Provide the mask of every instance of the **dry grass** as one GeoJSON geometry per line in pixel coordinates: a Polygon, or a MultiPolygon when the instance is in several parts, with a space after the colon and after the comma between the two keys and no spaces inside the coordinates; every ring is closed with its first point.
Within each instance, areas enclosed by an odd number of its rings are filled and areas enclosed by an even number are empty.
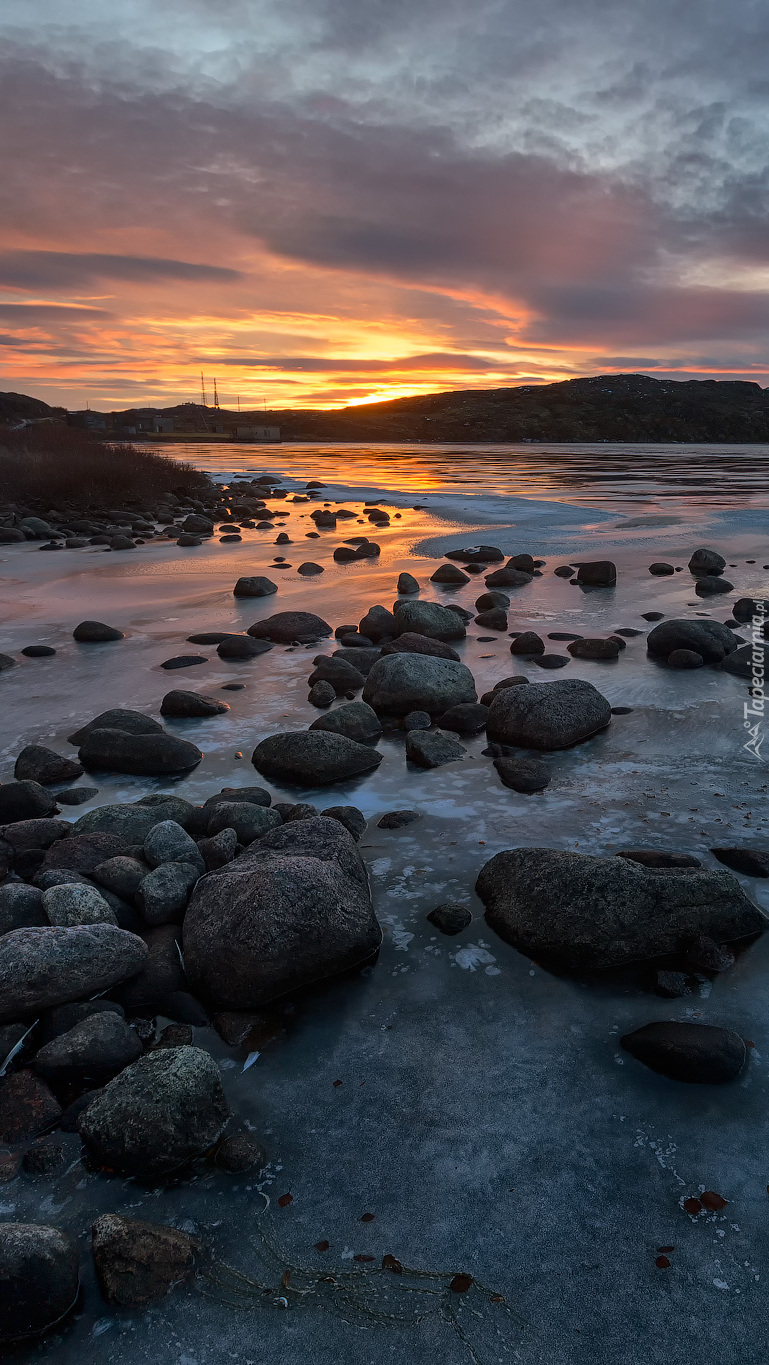
{"type": "Polygon", "coordinates": [[[208,485],[208,478],[190,465],[136,446],[108,443],[91,432],[58,424],[45,423],[16,431],[0,429],[0,496],[4,501],[45,504],[46,508],[62,504],[82,506],[88,504],[118,505],[122,502],[138,499],[146,501],[168,490],[202,490],[208,485]]]}

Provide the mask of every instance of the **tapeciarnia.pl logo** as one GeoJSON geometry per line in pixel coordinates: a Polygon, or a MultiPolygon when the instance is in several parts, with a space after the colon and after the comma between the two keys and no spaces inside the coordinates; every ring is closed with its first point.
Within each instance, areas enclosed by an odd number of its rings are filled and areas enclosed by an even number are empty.
{"type": "Polygon", "coordinates": [[[757,759],[761,759],[761,746],[765,737],[763,727],[766,697],[765,692],[765,660],[767,651],[764,633],[764,626],[767,619],[765,612],[765,603],[761,600],[755,600],[751,627],[751,642],[752,640],[750,703],[744,703],[744,728],[749,732],[750,738],[742,747],[757,759]]]}

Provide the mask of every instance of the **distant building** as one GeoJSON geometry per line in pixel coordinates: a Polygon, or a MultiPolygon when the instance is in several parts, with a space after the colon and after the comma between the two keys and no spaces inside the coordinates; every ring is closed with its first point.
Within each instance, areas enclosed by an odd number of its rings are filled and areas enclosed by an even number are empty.
{"type": "Polygon", "coordinates": [[[101,413],[92,411],[88,409],[67,413],[67,421],[68,425],[79,428],[83,428],[93,430],[105,430],[107,425],[105,416],[101,413]]]}
{"type": "Polygon", "coordinates": [[[280,428],[273,426],[236,426],[233,439],[240,441],[253,442],[281,442],[280,428]]]}

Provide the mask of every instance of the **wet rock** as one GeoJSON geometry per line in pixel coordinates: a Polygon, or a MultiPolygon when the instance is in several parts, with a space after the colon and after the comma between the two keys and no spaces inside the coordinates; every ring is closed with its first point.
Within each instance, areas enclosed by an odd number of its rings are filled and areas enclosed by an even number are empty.
{"type": "Polygon", "coordinates": [[[55,798],[39,783],[25,780],[5,783],[0,785],[0,825],[15,822],[46,817],[57,810],[55,798]]]}
{"type": "MultiPolygon", "coordinates": [[[[215,836],[227,829],[233,831],[239,844],[247,846],[281,824],[281,816],[275,808],[266,808],[258,803],[234,800],[219,802],[212,806],[207,828],[207,835],[215,836]]],[[[238,793],[233,792],[233,799],[238,793]]]]}
{"type": "Polygon", "coordinates": [[[110,1012],[124,1019],[124,1011],[118,1002],[101,998],[90,1000],[71,1002],[44,1012],[41,1018],[39,1030],[34,1034],[38,1048],[67,1033],[84,1020],[100,1013],[110,1012]]]}
{"type": "Polygon", "coordinates": [[[252,762],[259,772],[268,779],[304,786],[318,786],[363,775],[377,767],[383,758],[381,754],[340,734],[319,730],[280,733],[269,737],[257,745],[252,755],[252,762]]]}
{"type": "Polygon", "coordinates": [[[674,649],[667,657],[667,662],[670,667],[680,669],[695,669],[704,666],[704,660],[702,655],[690,649],[674,649]]]}
{"type": "Polygon", "coordinates": [[[202,543],[200,536],[188,532],[184,532],[177,538],[176,543],[178,546],[186,548],[200,546],[202,543]]]}
{"type": "Polygon", "coordinates": [[[423,711],[411,711],[402,719],[402,728],[407,732],[414,730],[429,730],[432,725],[432,720],[428,713],[423,711]]]}
{"type": "Polygon", "coordinates": [[[70,837],[52,844],[47,851],[43,867],[44,871],[61,869],[80,872],[89,876],[100,862],[110,857],[128,854],[130,845],[118,835],[94,832],[90,834],[73,833],[70,837]]]}
{"type": "Polygon", "coordinates": [[[213,698],[188,691],[178,690],[172,690],[165,695],[161,703],[160,712],[164,716],[184,718],[208,718],[225,713],[230,709],[228,704],[213,698]]]}
{"type": "Polygon", "coordinates": [[[137,735],[144,734],[165,734],[162,725],[152,718],[126,708],[111,708],[95,717],[68,737],[68,742],[74,745],[80,745],[94,731],[103,729],[120,730],[126,733],[137,735]]]}
{"type": "Polygon", "coordinates": [[[715,595],[726,594],[734,590],[734,585],[730,582],[723,578],[711,575],[698,577],[695,587],[695,593],[699,596],[705,597],[715,595]]]}
{"type": "Polygon", "coordinates": [[[61,791],[56,794],[56,800],[61,805],[75,806],[83,804],[92,799],[98,794],[99,788],[92,786],[82,786],[61,791]]]}
{"type": "Polygon", "coordinates": [[[43,1225],[8,1222],[0,1225],[0,1283],[11,1291],[0,1296],[0,1341],[6,1342],[40,1335],[64,1318],[76,1304],[79,1286],[79,1253],[75,1243],[62,1229],[43,1225]]]}
{"type": "Polygon", "coordinates": [[[653,849],[632,849],[617,852],[616,856],[652,869],[673,869],[698,868],[702,866],[701,861],[693,855],[676,851],[653,849]]]}
{"type": "Polygon", "coordinates": [[[94,887],[75,883],[51,887],[43,893],[43,906],[50,924],[67,928],[79,925],[100,924],[117,924],[116,918],[106,901],[94,887]]]}
{"type": "Polygon", "coordinates": [[[100,622],[92,621],[82,621],[73,632],[73,638],[77,641],[83,643],[91,643],[115,641],[123,639],[124,635],[122,631],[100,622]]]}
{"type": "Polygon", "coordinates": [[[165,670],[171,671],[207,663],[208,660],[206,656],[187,654],[175,656],[161,663],[160,667],[165,670]]]}
{"type": "Polygon", "coordinates": [[[0,885],[0,936],[17,929],[46,925],[47,921],[42,902],[42,892],[37,888],[21,883],[10,882],[0,885]]]}
{"type": "Polygon", "coordinates": [[[612,717],[609,703],[592,684],[578,679],[499,689],[491,702],[486,733],[491,741],[541,750],[556,750],[563,749],[590,737],[606,727],[612,717]]]}
{"type": "Polygon", "coordinates": [[[145,946],[145,958],[141,970],[113,992],[123,1004],[127,1014],[150,1018],[157,1013],[169,1014],[168,1002],[175,993],[186,989],[187,983],[181,959],[178,943],[181,933],[177,925],[165,924],[141,932],[141,939],[145,946]]]}
{"type": "Polygon", "coordinates": [[[733,615],[736,621],[743,625],[751,621],[755,615],[762,618],[769,617],[769,600],[764,599],[744,597],[737,600],[732,609],[733,615]]]}
{"type": "Polygon", "coordinates": [[[0,1077],[0,1140],[13,1143],[25,1141],[56,1125],[62,1113],[61,1107],[45,1082],[30,1070],[25,1069],[0,1077]]]}
{"type": "Polygon", "coordinates": [[[762,670],[765,678],[769,663],[769,645],[762,643],[749,643],[741,646],[725,657],[717,666],[719,670],[744,679],[752,681],[754,676],[758,677],[762,670]]]}
{"type": "Polygon", "coordinates": [[[616,583],[616,565],[610,561],[595,561],[579,564],[577,571],[577,581],[582,585],[596,587],[613,587],[616,583]]]}
{"type": "Polygon", "coordinates": [[[226,827],[213,836],[198,840],[198,847],[205,862],[207,871],[212,871],[229,863],[236,855],[238,848],[238,837],[234,829],[226,827]]]}
{"type": "MultiPolygon", "coordinates": [[[[464,623],[457,614],[437,603],[422,601],[401,601],[396,604],[395,619],[393,634],[398,637],[408,633],[426,636],[433,639],[448,642],[465,638],[466,632],[464,623]]],[[[363,633],[370,634],[362,621],[360,628],[363,633]]]]}
{"type": "Polygon", "coordinates": [[[79,1132],[95,1162],[124,1174],[147,1178],[169,1174],[200,1156],[218,1140],[231,1114],[221,1084],[219,1069],[209,1054],[194,1046],[151,1051],[126,1068],[103,1088],[80,1117],[79,1132]]]}
{"type": "Polygon", "coordinates": [[[567,650],[572,657],[585,660],[604,661],[612,661],[618,658],[620,651],[620,644],[616,641],[611,639],[591,638],[584,638],[567,644],[567,650]]]}
{"type": "Polygon", "coordinates": [[[103,1295],[107,1302],[123,1308],[140,1308],[165,1296],[192,1273],[201,1244],[198,1239],[175,1228],[108,1213],[99,1217],[93,1226],[93,1253],[97,1277],[103,1295]]]}
{"type": "Polygon", "coordinates": [[[322,817],[335,819],[342,824],[357,842],[365,831],[367,824],[366,818],[358,808],[349,805],[329,807],[320,813],[322,817]]]}
{"type": "Polygon", "coordinates": [[[721,1084],[734,1080],[741,1073],[747,1058],[747,1050],[743,1039],[731,1030],[687,1021],[658,1021],[646,1025],[620,1038],[622,1047],[649,1068],[672,1079],[692,1083],[721,1084]]]}
{"type": "Polygon", "coordinates": [[[258,639],[267,639],[277,643],[290,644],[294,642],[310,642],[330,636],[333,629],[320,617],[311,613],[296,611],[287,611],[274,615],[256,623],[249,628],[248,635],[258,639]]]}
{"type": "Polygon", "coordinates": [[[315,806],[308,803],[276,802],[271,809],[280,816],[283,824],[293,821],[302,820],[318,816],[319,812],[315,806]]]}
{"type": "Polygon", "coordinates": [[[686,973],[680,971],[666,970],[658,970],[655,975],[655,991],[661,997],[670,999],[683,997],[692,993],[686,973]]]}
{"type": "Polygon", "coordinates": [[[568,656],[551,653],[547,653],[533,657],[533,661],[538,666],[547,670],[554,670],[559,669],[567,665],[570,661],[568,656]]]}
{"type": "Polygon", "coordinates": [[[519,588],[529,585],[533,580],[533,575],[516,568],[510,560],[503,568],[494,571],[486,576],[484,581],[487,588],[519,588]]]}
{"type": "Polygon", "coordinates": [[[530,957],[574,972],[608,970],[677,953],[694,937],[705,932],[720,941],[736,940],[762,932],[765,919],[729,874],[695,869],[687,874],[648,868],[622,858],[602,858],[547,849],[520,848],[497,854],[481,871],[476,888],[485,905],[487,922],[502,938],[530,957]]]}
{"type": "Polygon", "coordinates": [[[377,822],[378,828],[387,830],[401,828],[406,826],[414,822],[420,818],[420,813],[412,810],[397,810],[384,813],[377,822]]]}
{"type": "Polygon", "coordinates": [[[217,1167],[231,1174],[238,1174],[261,1169],[266,1165],[267,1157],[263,1146],[255,1139],[247,1134],[235,1134],[224,1138],[216,1150],[215,1163],[217,1167]]]}
{"type": "Polygon", "coordinates": [[[80,776],[83,770],[80,764],[72,759],[68,759],[43,746],[27,745],[20,752],[15,762],[14,776],[17,781],[24,781],[28,780],[47,785],[72,780],[80,776]]]}
{"type": "Polygon", "coordinates": [[[446,552],[446,557],[468,563],[482,564],[500,562],[504,559],[503,552],[497,547],[481,545],[473,547],[453,550],[446,552]]]}
{"type": "Polygon", "coordinates": [[[375,711],[365,701],[353,701],[338,707],[312,722],[310,730],[320,730],[340,734],[359,743],[377,739],[382,733],[382,725],[375,711]]]}
{"type": "Polygon", "coordinates": [[[475,606],[477,612],[483,612],[490,611],[496,608],[506,609],[510,604],[510,598],[504,593],[498,590],[492,590],[482,594],[476,599],[475,606]]]}
{"type": "Polygon", "coordinates": [[[461,759],[468,751],[451,736],[438,730],[428,732],[426,731],[413,730],[408,733],[406,741],[406,756],[409,761],[422,767],[431,769],[461,759]]]}
{"type": "Polygon", "coordinates": [[[506,610],[502,607],[493,607],[487,610],[482,611],[474,618],[476,624],[485,629],[490,629],[502,632],[506,631],[508,627],[508,619],[506,610]]]}
{"type": "MultiPolygon", "coordinates": [[[[133,804],[117,804],[98,807],[82,815],[72,828],[75,836],[94,833],[113,835],[123,839],[128,845],[141,845],[152,827],[165,820],[172,819],[184,824],[194,809],[191,803],[181,798],[163,795],[161,802],[149,804],[143,800],[133,804]]],[[[111,855],[102,853],[102,857],[111,855]]]]}
{"type": "Polygon", "coordinates": [[[330,707],[336,698],[336,691],[334,687],[330,682],[323,680],[318,680],[310,689],[308,696],[309,703],[319,709],[330,707]]]}
{"type": "Polygon", "coordinates": [[[208,535],[212,535],[214,530],[214,522],[204,515],[193,513],[187,515],[182,525],[183,531],[195,534],[208,535]]]}
{"type": "Polygon", "coordinates": [[[52,647],[44,645],[31,645],[25,647],[20,651],[23,656],[30,657],[51,657],[55,655],[57,651],[52,647]]]}
{"type": "Polygon", "coordinates": [[[441,729],[465,735],[477,734],[484,729],[488,718],[489,710],[488,706],[480,703],[461,703],[450,708],[438,718],[437,723],[441,729]]]}
{"type": "MultiPolygon", "coordinates": [[[[381,650],[379,646],[372,648],[340,648],[331,656],[331,660],[335,662],[342,661],[354,668],[363,676],[367,675],[373,665],[381,655],[381,650]]],[[[319,658],[316,658],[315,663],[319,664],[319,658]]]]}
{"type": "Polygon", "coordinates": [[[708,663],[718,663],[739,646],[739,639],[728,627],[716,621],[675,619],[663,622],[652,629],[647,638],[647,648],[650,654],[666,659],[676,650],[687,650],[697,653],[708,663]]]}
{"type": "Polygon", "coordinates": [[[15,930],[0,938],[0,1021],[13,1021],[30,1016],[35,1017],[41,1010],[105,990],[139,972],[147,956],[147,946],[136,936],[105,922],[68,928],[32,928],[15,930]]]}
{"type": "Polygon", "coordinates": [[[136,1033],[119,1014],[109,1011],[91,1014],[67,1032],[58,1036],[39,1050],[34,1059],[34,1069],[51,1086],[101,1086],[142,1054],[142,1046],[136,1033]]]}
{"type": "Polygon", "coordinates": [[[715,847],[710,850],[717,860],[734,871],[749,876],[761,878],[769,878],[769,851],[746,847],[715,847]]]}
{"type": "Polygon", "coordinates": [[[235,634],[228,636],[217,645],[217,653],[220,658],[228,660],[250,660],[270,651],[272,647],[270,641],[255,638],[249,635],[239,635],[235,634]]]}
{"type": "Polygon", "coordinates": [[[158,1039],[151,1046],[152,1050],[163,1048],[193,1045],[194,1035],[194,1030],[191,1025],[184,1023],[169,1024],[163,1029],[158,1039]]]}
{"type": "Polygon", "coordinates": [[[572,578],[574,571],[570,566],[563,566],[559,566],[553,570],[554,575],[563,578],[572,578]]]}
{"type": "MultiPolygon", "coordinates": [[[[143,879],[135,897],[136,903],[145,921],[152,926],[166,924],[180,918],[187,904],[191,890],[201,875],[202,867],[181,860],[161,863],[143,879]]],[[[203,861],[195,844],[195,854],[203,866],[203,861]]]]}
{"type": "Polygon", "coordinates": [[[41,818],[15,822],[5,826],[0,826],[0,838],[6,853],[15,853],[30,849],[47,850],[55,841],[68,837],[71,827],[67,822],[51,818],[41,818]]]}
{"type": "Polygon", "coordinates": [[[242,786],[237,787],[225,787],[218,793],[208,798],[205,803],[205,808],[225,802],[247,803],[264,807],[270,807],[272,799],[269,792],[264,788],[256,786],[242,786]]]}
{"type": "MultiPolygon", "coordinates": [[[[308,680],[311,687],[320,682],[328,683],[334,690],[337,695],[343,695],[360,690],[364,683],[364,674],[353,665],[336,654],[330,657],[320,656],[315,660],[316,665],[308,680]]],[[[355,649],[350,653],[358,653],[355,649]]]]}
{"type": "Polygon", "coordinates": [[[442,564],[430,577],[430,581],[440,584],[453,585],[462,586],[470,581],[469,576],[463,572],[453,564],[442,564]]]}
{"type": "Polygon", "coordinates": [[[444,642],[412,632],[407,632],[397,638],[384,644],[382,651],[383,655],[402,653],[411,653],[420,654],[432,657],[447,658],[459,663],[459,655],[452,647],[444,642]]]}
{"type": "Polygon", "coordinates": [[[675,571],[673,566],[664,562],[654,562],[649,567],[649,573],[654,576],[666,576],[673,575],[675,571]]]}
{"type": "Polygon", "coordinates": [[[456,704],[477,701],[474,681],[470,670],[459,662],[408,653],[383,656],[373,665],[366,679],[362,699],[381,714],[405,715],[414,710],[423,710],[432,715],[443,713],[456,704]]]}
{"type": "Polygon", "coordinates": [[[306,561],[299,565],[296,572],[302,576],[315,576],[324,572],[323,566],[311,561],[306,561]]]}
{"type": "Polygon", "coordinates": [[[466,905],[451,902],[438,905],[427,915],[427,919],[438,928],[441,933],[451,936],[458,934],[472,922],[472,914],[466,905]]]}
{"type": "Polygon", "coordinates": [[[369,959],[381,944],[381,932],[372,908],[366,870],[352,837],[338,821],[321,817],[291,823],[271,833],[214,876],[205,878],[196,888],[184,924],[184,957],[192,987],[218,1009],[253,1010],[287,993],[346,970],[369,959]]]}
{"type": "Polygon", "coordinates": [[[397,583],[397,593],[401,595],[417,594],[420,590],[420,586],[416,578],[407,572],[400,572],[397,583]]]}
{"type": "Polygon", "coordinates": [[[687,969],[698,974],[716,975],[728,970],[734,965],[735,955],[727,946],[717,943],[710,937],[700,935],[687,946],[684,958],[687,969]]]}
{"type": "Polygon", "coordinates": [[[155,825],[148,833],[143,844],[143,856],[150,868],[156,868],[161,864],[169,862],[186,862],[199,867],[201,874],[203,870],[203,862],[194,840],[177,821],[165,820],[155,825]]]}
{"type": "Polygon", "coordinates": [[[727,564],[724,558],[712,549],[700,548],[693,553],[688,564],[689,571],[695,575],[717,575],[722,574],[727,564]]]}
{"type": "Polygon", "coordinates": [[[36,1142],[25,1153],[22,1160],[22,1167],[25,1173],[32,1176],[50,1176],[63,1164],[66,1158],[64,1143],[49,1138],[36,1142]]]}
{"type": "Polygon", "coordinates": [[[545,764],[536,759],[504,757],[494,759],[494,766],[504,786],[519,793],[535,793],[543,790],[550,784],[551,775],[545,764]]]}
{"type": "Polygon", "coordinates": [[[545,643],[538,634],[532,631],[526,631],[519,634],[511,640],[510,653],[516,656],[533,656],[545,654],[545,643]]]}
{"type": "Polygon", "coordinates": [[[275,594],[278,590],[277,585],[266,577],[262,576],[249,577],[245,576],[238,579],[233,590],[234,597],[243,598],[259,598],[275,594]]]}
{"type": "Polygon", "coordinates": [[[359,623],[358,629],[360,634],[377,643],[383,639],[396,635],[394,614],[381,605],[375,605],[368,610],[359,623]]]}
{"type": "Polygon", "coordinates": [[[168,734],[131,734],[113,729],[98,729],[92,731],[80,745],[78,757],[85,768],[140,775],[163,775],[192,770],[201,761],[202,753],[193,743],[168,734]]]}

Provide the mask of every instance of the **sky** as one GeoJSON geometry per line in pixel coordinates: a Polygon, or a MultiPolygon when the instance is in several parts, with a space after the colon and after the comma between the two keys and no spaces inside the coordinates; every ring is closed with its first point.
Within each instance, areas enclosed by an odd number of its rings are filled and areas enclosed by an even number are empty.
{"type": "Polygon", "coordinates": [[[667,378],[737,378],[769,384],[769,5],[755,0],[409,0],[69,0],[2,0],[0,25],[0,386],[70,407],[119,408],[199,400],[202,369],[210,403],[216,378],[221,404],[246,408],[333,407],[446,389],[489,388],[629,370],[667,378]]]}

